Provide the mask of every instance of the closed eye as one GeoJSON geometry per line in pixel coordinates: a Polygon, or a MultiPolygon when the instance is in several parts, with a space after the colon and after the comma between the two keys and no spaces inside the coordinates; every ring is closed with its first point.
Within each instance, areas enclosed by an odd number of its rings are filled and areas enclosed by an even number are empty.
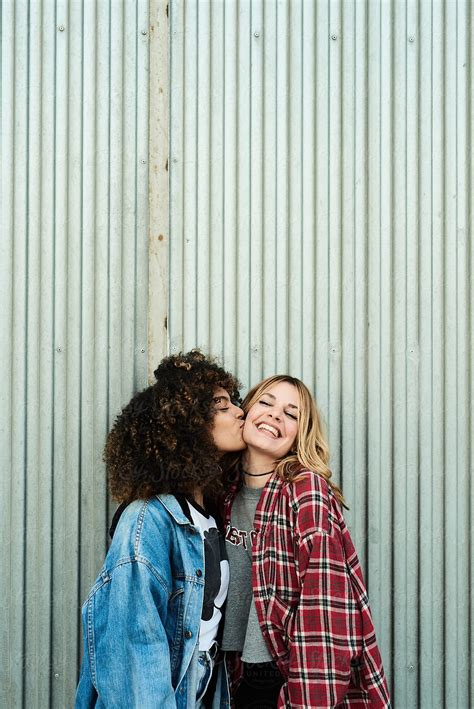
{"type": "Polygon", "coordinates": [[[288,417],[296,421],[297,420],[297,416],[292,414],[289,412],[285,412],[288,417]]]}

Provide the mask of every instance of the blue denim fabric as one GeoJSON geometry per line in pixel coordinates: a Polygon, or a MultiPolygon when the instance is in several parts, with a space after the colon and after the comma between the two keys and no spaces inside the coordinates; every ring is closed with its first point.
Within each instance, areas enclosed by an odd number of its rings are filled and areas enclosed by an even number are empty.
{"type": "Polygon", "coordinates": [[[198,667],[196,698],[196,709],[204,709],[204,703],[201,701],[205,694],[210,681],[214,665],[214,662],[208,651],[199,651],[197,667],[198,667]]]}
{"type": "MultiPolygon", "coordinates": [[[[133,709],[188,709],[195,706],[200,676],[198,665],[198,642],[204,591],[204,551],[200,531],[189,523],[175,497],[171,495],[161,495],[146,501],[136,501],[128,506],[121,517],[102,569],[82,609],[84,636],[84,657],[76,698],[75,709],[133,709]]],[[[221,663],[212,709],[229,709],[229,698],[225,663],[221,663]]]]}

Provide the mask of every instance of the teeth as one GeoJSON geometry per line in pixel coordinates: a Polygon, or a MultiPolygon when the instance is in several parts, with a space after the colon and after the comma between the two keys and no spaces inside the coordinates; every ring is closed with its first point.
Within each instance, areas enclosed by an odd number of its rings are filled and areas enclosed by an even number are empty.
{"type": "Polygon", "coordinates": [[[263,429],[269,432],[276,437],[280,436],[279,435],[279,431],[275,428],[267,424],[263,423],[258,426],[258,430],[262,430],[263,429]]]}

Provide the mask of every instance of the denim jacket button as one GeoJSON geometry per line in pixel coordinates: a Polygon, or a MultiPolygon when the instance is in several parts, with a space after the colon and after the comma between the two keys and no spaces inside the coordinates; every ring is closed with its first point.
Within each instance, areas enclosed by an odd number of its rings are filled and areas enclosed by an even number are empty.
{"type": "Polygon", "coordinates": [[[186,639],[190,639],[192,636],[192,632],[190,630],[186,630],[184,633],[184,636],[186,639]]]}
{"type": "Polygon", "coordinates": [[[196,575],[197,577],[201,577],[202,575],[202,571],[201,569],[197,569],[196,571],[196,575]]]}

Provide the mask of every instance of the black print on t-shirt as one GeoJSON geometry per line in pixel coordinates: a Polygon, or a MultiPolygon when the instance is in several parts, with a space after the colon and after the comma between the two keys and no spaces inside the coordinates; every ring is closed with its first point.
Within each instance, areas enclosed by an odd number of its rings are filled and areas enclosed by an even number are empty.
{"type": "Polygon", "coordinates": [[[212,618],[214,612],[215,600],[219,593],[221,585],[221,560],[227,559],[225,547],[225,541],[217,528],[212,528],[204,532],[205,573],[205,578],[204,599],[202,613],[202,619],[207,621],[212,618]]]}

